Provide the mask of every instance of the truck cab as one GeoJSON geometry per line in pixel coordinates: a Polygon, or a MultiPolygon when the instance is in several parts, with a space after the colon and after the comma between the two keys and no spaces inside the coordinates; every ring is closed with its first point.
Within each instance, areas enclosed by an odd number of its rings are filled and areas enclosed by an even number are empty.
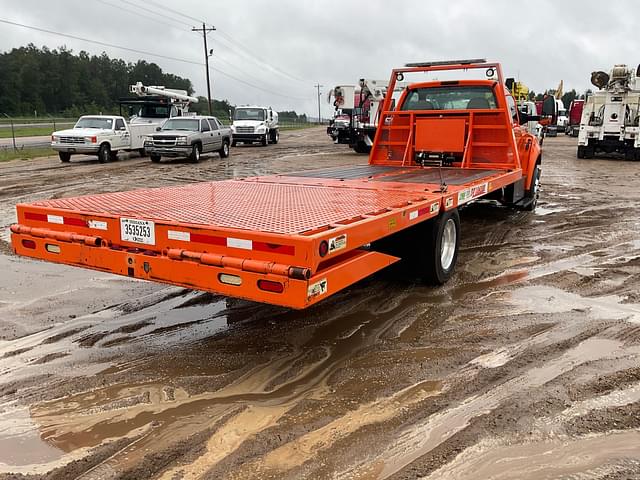
{"type": "Polygon", "coordinates": [[[264,146],[270,144],[277,144],[279,140],[279,132],[278,113],[270,107],[256,106],[241,106],[234,109],[231,129],[233,137],[232,146],[236,146],[237,142],[246,144],[255,143],[259,143],[264,146]]]}

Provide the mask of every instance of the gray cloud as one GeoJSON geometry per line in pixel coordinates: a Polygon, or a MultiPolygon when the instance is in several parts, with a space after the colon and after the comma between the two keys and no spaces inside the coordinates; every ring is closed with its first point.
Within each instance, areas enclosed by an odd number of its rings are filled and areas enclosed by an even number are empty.
{"type": "MultiPolygon", "coordinates": [[[[318,2],[289,0],[216,2],[191,0],[173,2],[155,1],[212,24],[221,30],[208,35],[215,53],[211,60],[213,67],[273,92],[269,93],[239,83],[217,72],[213,72],[214,98],[229,99],[233,104],[256,103],[313,114],[317,111],[314,84],[319,82],[327,87],[342,83],[355,83],[359,77],[387,78],[391,68],[412,61],[454,58],[483,57],[501,62],[506,76],[517,76],[536,92],[555,87],[562,78],[566,89],[582,91],[589,87],[590,72],[597,69],[608,69],[615,63],[627,63],[634,66],[640,61],[635,42],[640,6],[637,2],[617,0],[606,3],[593,1],[569,2],[498,0],[442,2],[413,0],[353,2],[329,0],[318,2]],[[238,43],[248,48],[257,57],[287,74],[281,74],[245,55],[238,43]]],[[[98,1],[62,0],[45,2],[33,0],[0,0],[0,18],[111,43],[197,62],[203,62],[202,40],[188,28],[194,22],[143,0],[105,0],[119,8],[98,1]],[[176,18],[177,22],[149,13],[147,19],[136,5],[176,18]]],[[[75,51],[103,52],[132,62],[144,56],[133,53],[0,24],[0,50],[5,51],[29,43],[54,48],[64,44],[75,51]]],[[[200,95],[206,92],[204,67],[147,56],[167,71],[191,78],[200,95]]],[[[331,110],[323,95],[322,112],[327,116],[331,110]]]]}

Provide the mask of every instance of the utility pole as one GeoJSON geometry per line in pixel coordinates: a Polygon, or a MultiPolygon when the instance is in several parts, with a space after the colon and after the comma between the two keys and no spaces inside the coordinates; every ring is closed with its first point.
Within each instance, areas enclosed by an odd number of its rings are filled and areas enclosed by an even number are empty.
{"type": "Polygon", "coordinates": [[[324,86],[318,83],[314,86],[317,88],[317,93],[318,99],[317,97],[318,105],[318,123],[321,124],[321,119],[320,100],[320,94],[321,96],[320,88],[324,86]]]}
{"type": "Polygon", "coordinates": [[[207,34],[212,31],[216,31],[215,27],[206,28],[204,21],[201,28],[192,28],[192,31],[202,33],[204,42],[204,53],[205,57],[206,77],[207,87],[208,109],[209,115],[213,114],[212,113],[212,104],[210,84],[209,61],[209,57],[210,53],[208,49],[207,42],[207,34]]]}

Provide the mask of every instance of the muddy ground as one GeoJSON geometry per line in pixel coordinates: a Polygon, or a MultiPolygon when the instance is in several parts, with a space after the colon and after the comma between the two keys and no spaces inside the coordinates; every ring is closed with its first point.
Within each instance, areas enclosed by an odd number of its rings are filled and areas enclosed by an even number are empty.
{"type": "Polygon", "coordinates": [[[0,469],[2,478],[317,479],[549,479],[640,479],[640,164],[617,159],[576,160],[574,140],[562,136],[545,140],[541,200],[537,213],[518,212],[488,204],[473,204],[462,212],[463,241],[456,275],[446,286],[434,288],[381,273],[308,310],[299,312],[93,272],[21,259],[9,253],[7,227],[14,219],[15,202],[365,162],[366,158],[332,144],[320,129],[284,133],[279,146],[235,148],[229,161],[207,156],[198,166],[178,161],[156,165],[135,155],[103,166],[87,156],[64,166],[54,158],[0,164],[0,271],[0,469]]]}

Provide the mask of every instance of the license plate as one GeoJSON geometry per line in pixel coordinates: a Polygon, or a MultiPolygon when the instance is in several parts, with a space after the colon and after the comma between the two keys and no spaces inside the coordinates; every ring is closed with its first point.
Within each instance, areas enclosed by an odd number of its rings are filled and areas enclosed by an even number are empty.
{"type": "Polygon", "coordinates": [[[155,222],[143,220],[122,218],[120,219],[121,235],[121,240],[123,241],[151,245],[155,245],[155,222]]]}

